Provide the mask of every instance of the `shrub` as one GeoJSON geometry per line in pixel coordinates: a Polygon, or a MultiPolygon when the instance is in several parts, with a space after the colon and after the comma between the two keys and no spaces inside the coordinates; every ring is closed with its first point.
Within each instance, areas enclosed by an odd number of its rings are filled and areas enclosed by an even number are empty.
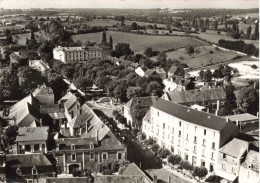
{"type": "Polygon", "coordinates": [[[220,183],[220,180],[224,179],[216,175],[212,175],[208,177],[205,181],[205,182],[216,183],[220,183]]]}
{"type": "Polygon", "coordinates": [[[255,64],[251,66],[251,68],[256,69],[258,68],[257,65],[255,65],[255,64]]]}
{"type": "Polygon", "coordinates": [[[195,167],[193,172],[194,176],[199,176],[197,177],[201,178],[206,176],[208,172],[206,168],[204,167],[195,167]]]}
{"type": "Polygon", "coordinates": [[[213,54],[213,51],[210,51],[210,54],[213,54]]]}
{"type": "Polygon", "coordinates": [[[151,138],[148,139],[144,141],[146,142],[143,142],[147,145],[152,145],[154,142],[155,141],[151,138]]]}
{"type": "Polygon", "coordinates": [[[146,138],[146,134],[142,133],[140,136],[141,141],[142,140],[145,140],[146,138]]]}
{"type": "Polygon", "coordinates": [[[170,156],[170,151],[168,149],[164,149],[159,153],[159,157],[163,159],[167,157],[169,154],[170,156]]]}
{"type": "Polygon", "coordinates": [[[133,128],[131,132],[134,137],[136,137],[138,132],[138,130],[139,129],[133,128]]]}
{"type": "Polygon", "coordinates": [[[112,113],[114,116],[119,113],[117,110],[114,110],[112,113]]]}
{"type": "Polygon", "coordinates": [[[194,52],[194,47],[192,45],[188,45],[186,48],[186,52],[189,54],[195,53],[194,52]]]}

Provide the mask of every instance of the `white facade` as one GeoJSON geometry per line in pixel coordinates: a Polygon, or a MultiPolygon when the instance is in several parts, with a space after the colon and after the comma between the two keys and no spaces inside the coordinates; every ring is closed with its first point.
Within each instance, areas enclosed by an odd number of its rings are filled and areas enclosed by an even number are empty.
{"type": "MultiPolygon", "coordinates": [[[[161,147],[169,149],[173,154],[177,154],[181,156],[183,160],[188,160],[192,165],[197,166],[204,166],[210,171],[214,171],[214,167],[216,163],[218,155],[218,151],[226,137],[222,138],[219,131],[201,126],[194,123],[188,122],[166,113],[162,111],[155,108],[151,107],[150,118],[145,117],[143,121],[142,131],[146,134],[147,138],[152,137],[150,138],[156,139],[157,144],[161,147]]],[[[233,132],[231,128],[229,136],[231,136],[233,132]]],[[[215,121],[209,121],[213,123],[215,121]]]]}
{"type": "Polygon", "coordinates": [[[103,53],[102,49],[96,46],[88,47],[60,47],[60,46],[53,49],[53,58],[57,60],[59,60],[65,63],[68,63],[78,61],[83,61],[87,60],[92,59],[102,58],[103,54],[103,53]]]}

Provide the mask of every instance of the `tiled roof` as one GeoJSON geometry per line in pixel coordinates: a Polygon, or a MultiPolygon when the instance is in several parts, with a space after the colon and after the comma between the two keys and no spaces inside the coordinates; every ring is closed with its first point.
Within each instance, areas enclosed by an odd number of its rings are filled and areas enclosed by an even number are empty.
{"type": "Polygon", "coordinates": [[[60,102],[61,101],[65,101],[67,100],[72,96],[74,95],[70,92],[67,92],[65,96],[64,96],[58,101],[60,102]]]}
{"type": "Polygon", "coordinates": [[[29,127],[31,128],[23,127],[19,127],[18,130],[18,134],[16,138],[17,143],[18,142],[27,141],[33,141],[42,140],[46,141],[48,139],[49,127],[29,127]]]}
{"type": "Polygon", "coordinates": [[[86,124],[87,122],[93,118],[93,115],[89,113],[85,113],[85,114],[78,115],[71,120],[69,122],[71,127],[74,128],[79,128],[86,124]]]}
{"type": "Polygon", "coordinates": [[[53,119],[61,119],[66,118],[64,113],[62,112],[56,112],[52,113],[49,113],[49,116],[53,119]]]}
{"type": "Polygon", "coordinates": [[[252,115],[248,113],[243,113],[245,114],[240,114],[225,116],[227,118],[231,120],[232,121],[238,121],[242,122],[251,121],[259,121],[259,117],[252,115]]]}
{"type": "Polygon", "coordinates": [[[109,150],[120,149],[124,149],[125,147],[113,133],[109,130],[104,137],[102,141],[101,139],[100,149],[109,150]]]}
{"type": "Polygon", "coordinates": [[[123,67],[128,67],[131,63],[131,62],[126,60],[122,60],[120,63],[120,65],[125,66],[123,67]]]}
{"type": "Polygon", "coordinates": [[[178,118],[197,125],[212,129],[219,131],[220,131],[225,127],[227,123],[225,119],[221,117],[217,116],[204,112],[195,110],[176,103],[172,102],[159,98],[155,104],[150,107],[155,108],[168,114],[174,116],[178,118]]]}
{"type": "Polygon", "coordinates": [[[159,68],[155,70],[157,74],[166,74],[166,73],[161,67],[159,70],[159,68]]]}
{"type": "Polygon", "coordinates": [[[125,107],[130,108],[134,107],[135,104],[136,106],[137,102],[141,108],[150,108],[150,106],[154,104],[156,102],[157,98],[156,96],[149,96],[147,97],[135,97],[133,98],[125,104],[125,107]]]}
{"type": "Polygon", "coordinates": [[[145,76],[149,76],[153,74],[153,73],[156,71],[152,69],[148,69],[145,73],[145,76]]]}
{"type": "Polygon", "coordinates": [[[147,114],[144,116],[143,120],[150,123],[151,121],[151,110],[149,110],[147,114]]]}
{"type": "Polygon", "coordinates": [[[141,176],[129,175],[103,175],[101,176],[96,176],[94,179],[94,183],[138,183],[136,182],[145,183],[149,183],[150,181],[148,182],[145,177],[141,176]]]}
{"type": "Polygon", "coordinates": [[[68,110],[72,107],[77,103],[77,97],[74,95],[73,95],[70,97],[69,98],[64,104],[64,107],[68,109],[68,110]]]}
{"type": "Polygon", "coordinates": [[[259,152],[251,150],[250,149],[245,160],[242,164],[242,166],[246,167],[255,171],[259,172],[259,152]]]}
{"type": "Polygon", "coordinates": [[[20,154],[10,155],[6,155],[7,166],[10,167],[22,167],[45,166],[50,166],[52,165],[50,161],[48,160],[44,154],[40,153],[35,153],[31,154],[20,154]]]}
{"type": "Polygon", "coordinates": [[[122,175],[129,175],[142,176],[148,179],[149,180],[150,180],[146,175],[135,163],[131,163],[131,165],[130,163],[122,173],[122,175]]]}
{"type": "Polygon", "coordinates": [[[248,142],[235,138],[233,139],[221,148],[219,151],[226,154],[236,158],[240,158],[244,153],[244,152],[248,150],[249,144],[248,142]]]}
{"type": "MultiPolygon", "coordinates": [[[[73,144],[75,145],[77,149],[86,148],[86,147],[89,148],[91,143],[92,143],[97,145],[98,143],[96,138],[95,137],[89,138],[83,138],[80,137],[76,138],[67,138],[57,139],[54,141],[60,145],[64,144],[62,145],[69,147],[73,144]]],[[[62,146],[60,146],[61,151],[62,150],[62,146]]]]}
{"type": "Polygon", "coordinates": [[[170,100],[171,101],[177,103],[186,103],[203,101],[222,100],[226,99],[226,94],[224,90],[220,88],[216,88],[214,89],[196,90],[177,91],[166,92],[170,100]]]}
{"type": "Polygon", "coordinates": [[[172,77],[167,79],[167,81],[176,83],[177,84],[183,86],[187,86],[190,82],[191,81],[184,78],[181,76],[173,75],[172,77]]]}

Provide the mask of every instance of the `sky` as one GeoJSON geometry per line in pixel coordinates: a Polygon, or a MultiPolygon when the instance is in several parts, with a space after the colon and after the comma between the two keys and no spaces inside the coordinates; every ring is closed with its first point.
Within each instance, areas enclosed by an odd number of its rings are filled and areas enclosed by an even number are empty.
{"type": "Polygon", "coordinates": [[[170,8],[174,9],[195,8],[254,8],[259,8],[259,0],[0,0],[0,7],[6,9],[18,9],[41,8],[139,8],[143,9],[156,8],[170,8]]]}

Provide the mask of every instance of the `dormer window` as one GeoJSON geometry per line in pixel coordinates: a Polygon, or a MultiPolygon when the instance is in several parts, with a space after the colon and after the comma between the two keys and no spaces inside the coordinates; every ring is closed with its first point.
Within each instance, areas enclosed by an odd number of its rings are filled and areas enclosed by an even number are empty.
{"type": "Polygon", "coordinates": [[[37,175],[37,168],[36,170],[35,165],[32,169],[32,175],[37,175]]]}
{"type": "Polygon", "coordinates": [[[72,144],[71,146],[71,150],[75,150],[75,144],[72,144]]]}
{"type": "Polygon", "coordinates": [[[21,175],[21,171],[19,167],[16,169],[16,173],[18,176],[21,175]]]}

